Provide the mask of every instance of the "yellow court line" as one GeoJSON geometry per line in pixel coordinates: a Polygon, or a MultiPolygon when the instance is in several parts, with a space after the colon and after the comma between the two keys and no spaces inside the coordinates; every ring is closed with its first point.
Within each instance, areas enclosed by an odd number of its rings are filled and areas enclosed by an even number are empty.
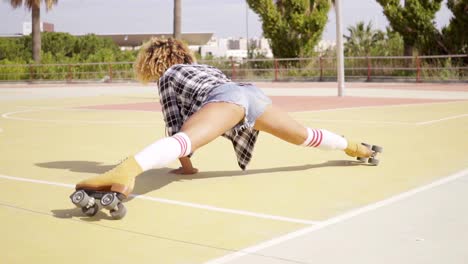
{"type": "MultiPolygon", "coordinates": [[[[135,195],[131,194],[130,197],[144,200],[187,207],[219,212],[238,215],[248,216],[265,219],[287,222],[294,223],[304,224],[309,225],[315,225],[321,223],[320,221],[316,221],[286,217],[282,216],[265,214],[242,210],[232,209],[188,202],[172,200],[168,199],[153,197],[141,195],[135,195]]],[[[57,186],[74,189],[76,185],[61,183],[39,180],[17,177],[9,176],[0,174],[1,179],[11,180],[21,182],[25,182],[39,184],[49,185],[53,186],[57,186]]]]}

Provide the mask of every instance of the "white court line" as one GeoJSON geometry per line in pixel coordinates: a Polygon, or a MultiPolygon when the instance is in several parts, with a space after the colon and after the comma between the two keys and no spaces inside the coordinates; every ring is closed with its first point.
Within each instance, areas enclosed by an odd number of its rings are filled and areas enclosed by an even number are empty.
{"type": "Polygon", "coordinates": [[[456,119],[466,117],[468,117],[468,114],[460,114],[462,115],[451,116],[439,119],[416,123],[416,125],[425,125],[432,124],[448,120],[456,119]]]}
{"type": "Polygon", "coordinates": [[[393,108],[404,107],[421,106],[434,105],[449,104],[456,103],[467,102],[467,100],[452,100],[454,101],[442,102],[438,102],[416,103],[403,104],[381,105],[364,106],[356,107],[352,107],[334,108],[330,109],[298,111],[292,112],[297,114],[306,113],[313,113],[328,112],[338,110],[357,110],[366,109],[387,108],[393,108]]]}
{"type": "MultiPolygon", "coordinates": [[[[50,123],[81,124],[105,124],[128,125],[147,125],[152,126],[158,124],[162,124],[164,121],[151,121],[146,122],[136,121],[105,121],[104,120],[98,121],[73,120],[64,120],[42,119],[38,119],[19,117],[13,116],[21,113],[25,113],[38,112],[48,110],[58,110],[81,111],[89,111],[94,109],[62,109],[58,108],[54,109],[50,108],[48,109],[32,109],[16,111],[11,112],[3,113],[1,117],[5,119],[25,121],[44,122],[50,123]]],[[[149,110],[148,113],[152,113],[149,110]]]]}
{"type": "Polygon", "coordinates": [[[409,122],[403,122],[383,121],[375,121],[355,120],[349,120],[351,119],[346,120],[326,119],[316,119],[302,118],[298,117],[300,118],[293,118],[299,121],[308,121],[319,122],[344,123],[363,124],[375,124],[380,125],[378,124],[389,125],[415,125],[415,123],[409,122]]]}
{"type": "MultiPolygon", "coordinates": [[[[150,122],[132,121],[124,122],[126,121],[97,121],[75,120],[58,120],[38,119],[19,117],[14,117],[14,115],[22,113],[35,112],[50,110],[77,111],[81,111],[85,112],[90,111],[103,111],[100,109],[75,108],[47,107],[34,107],[34,109],[30,109],[18,111],[3,113],[2,118],[13,120],[43,122],[73,124],[99,124],[108,125],[106,124],[124,125],[153,126],[157,124],[164,124],[163,120],[154,120],[150,122]]],[[[414,123],[410,122],[384,121],[374,121],[352,120],[332,120],[312,119],[297,117],[295,119],[303,121],[330,122],[347,122],[365,124],[401,125],[426,125],[452,119],[460,118],[468,116],[468,114],[460,114],[462,115],[453,116],[440,119],[414,123]]],[[[388,107],[388,108],[399,107],[421,106],[439,104],[447,104],[460,102],[462,101],[454,101],[450,102],[437,102],[394,105],[382,105],[344,108],[340,108],[317,110],[292,112],[295,113],[308,113],[325,112],[342,110],[365,109],[370,109],[388,107]]],[[[138,112],[151,113],[151,111],[131,110],[127,111],[138,112]]],[[[20,106],[26,108],[32,108],[27,106],[20,106]]],[[[116,110],[108,110],[112,112],[116,110]]]]}
{"type": "Polygon", "coordinates": [[[239,251],[204,263],[205,264],[224,264],[250,254],[254,254],[262,250],[305,235],[332,225],[340,223],[352,218],[397,202],[441,185],[451,182],[468,175],[468,169],[465,169],[456,173],[421,187],[416,188],[384,200],[351,211],[326,220],[316,225],[304,228],[259,244],[243,249],[239,251]]]}
{"type": "MultiPolygon", "coordinates": [[[[253,212],[249,211],[230,209],[213,206],[194,203],[173,200],[153,197],[141,195],[129,195],[134,198],[145,200],[162,203],[183,206],[193,208],[203,209],[211,211],[219,212],[238,215],[248,216],[265,219],[281,221],[286,222],[303,224],[310,225],[319,224],[319,221],[314,221],[302,219],[292,218],[274,215],[253,212]]],[[[24,178],[9,176],[0,174],[0,178],[3,179],[15,181],[32,183],[63,187],[75,189],[75,185],[47,181],[24,178]]]]}

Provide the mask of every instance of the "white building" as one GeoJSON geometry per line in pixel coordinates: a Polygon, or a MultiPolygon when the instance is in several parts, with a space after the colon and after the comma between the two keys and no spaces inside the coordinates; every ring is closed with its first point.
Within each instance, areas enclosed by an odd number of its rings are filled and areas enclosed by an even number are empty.
{"type": "MultiPolygon", "coordinates": [[[[45,22],[41,22],[40,25],[40,31],[43,32],[54,32],[54,24],[45,22]]],[[[32,32],[32,22],[23,22],[22,33],[22,35],[30,35],[32,32]]]]}
{"type": "Polygon", "coordinates": [[[324,52],[330,49],[333,49],[336,45],[336,43],[332,41],[326,40],[321,40],[314,49],[317,52],[324,52]]]}
{"type": "MultiPolygon", "coordinates": [[[[273,54],[268,39],[264,38],[253,38],[249,39],[249,46],[247,46],[247,38],[218,38],[213,36],[207,44],[202,46],[191,46],[192,50],[200,52],[203,59],[207,56],[230,58],[239,59],[248,58],[248,49],[254,48],[254,50],[249,50],[256,55],[262,55],[268,58],[273,58],[273,54]]],[[[335,47],[335,42],[323,40],[322,39],[315,48],[315,52],[324,52],[335,47]]]]}
{"type": "Polygon", "coordinates": [[[227,50],[226,55],[226,57],[230,57],[239,59],[240,58],[246,58],[248,57],[247,50],[245,49],[233,49],[231,50],[227,50]]]}
{"type": "Polygon", "coordinates": [[[256,47],[253,52],[257,54],[262,54],[268,57],[273,57],[273,55],[267,39],[263,38],[257,39],[249,39],[249,46],[247,46],[247,38],[220,38],[212,37],[210,41],[206,45],[200,46],[191,46],[192,50],[200,51],[202,57],[210,56],[219,57],[225,57],[227,58],[232,57],[236,59],[248,58],[247,47],[251,48],[252,44],[256,47]]]}

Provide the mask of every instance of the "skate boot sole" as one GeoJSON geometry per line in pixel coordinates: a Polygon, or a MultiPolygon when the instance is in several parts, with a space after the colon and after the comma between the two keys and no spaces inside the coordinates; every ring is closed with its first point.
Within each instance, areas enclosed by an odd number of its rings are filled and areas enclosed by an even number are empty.
{"type": "Polygon", "coordinates": [[[127,186],[122,184],[118,184],[106,185],[96,186],[85,184],[79,184],[77,185],[76,186],[76,190],[98,191],[101,192],[115,192],[124,195],[126,199],[130,194],[133,190],[127,186]]]}
{"type": "Polygon", "coordinates": [[[361,162],[366,163],[371,165],[376,166],[380,163],[380,160],[375,157],[377,157],[379,153],[383,153],[383,148],[379,146],[365,143],[360,143],[370,149],[371,149],[372,153],[370,157],[362,158],[364,157],[357,157],[357,160],[361,162]]]}

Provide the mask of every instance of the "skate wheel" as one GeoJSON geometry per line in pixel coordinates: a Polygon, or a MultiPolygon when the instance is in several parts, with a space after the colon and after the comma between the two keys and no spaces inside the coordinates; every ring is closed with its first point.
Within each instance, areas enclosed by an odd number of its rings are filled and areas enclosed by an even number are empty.
{"type": "Polygon", "coordinates": [[[370,158],[357,157],[357,160],[365,163],[369,161],[367,160],[370,158]]]}
{"type": "Polygon", "coordinates": [[[107,193],[100,199],[101,205],[105,208],[109,210],[115,209],[120,201],[115,193],[107,193]]]}
{"type": "Polygon", "coordinates": [[[127,211],[126,208],[123,203],[121,203],[121,202],[117,204],[117,209],[114,209],[110,210],[111,217],[116,220],[122,219],[126,214],[127,211]]]}
{"type": "Polygon", "coordinates": [[[372,146],[369,144],[365,143],[361,143],[361,145],[363,145],[369,148],[370,150],[372,146]]]}
{"type": "Polygon", "coordinates": [[[372,149],[374,152],[381,153],[383,152],[383,148],[379,146],[374,145],[373,147],[372,145],[372,149]]]}
{"type": "Polygon", "coordinates": [[[93,217],[92,216],[96,215],[96,214],[99,210],[99,209],[97,204],[94,204],[94,205],[88,208],[87,207],[83,207],[81,208],[83,213],[87,216],[93,217]]]}
{"type": "Polygon", "coordinates": [[[84,191],[82,190],[78,190],[80,191],[75,191],[70,197],[71,200],[73,204],[74,204],[78,207],[82,208],[87,206],[90,200],[90,198],[88,194],[84,191]]]}
{"type": "Polygon", "coordinates": [[[368,162],[370,164],[376,166],[379,164],[379,160],[374,158],[370,158],[368,162]]]}

